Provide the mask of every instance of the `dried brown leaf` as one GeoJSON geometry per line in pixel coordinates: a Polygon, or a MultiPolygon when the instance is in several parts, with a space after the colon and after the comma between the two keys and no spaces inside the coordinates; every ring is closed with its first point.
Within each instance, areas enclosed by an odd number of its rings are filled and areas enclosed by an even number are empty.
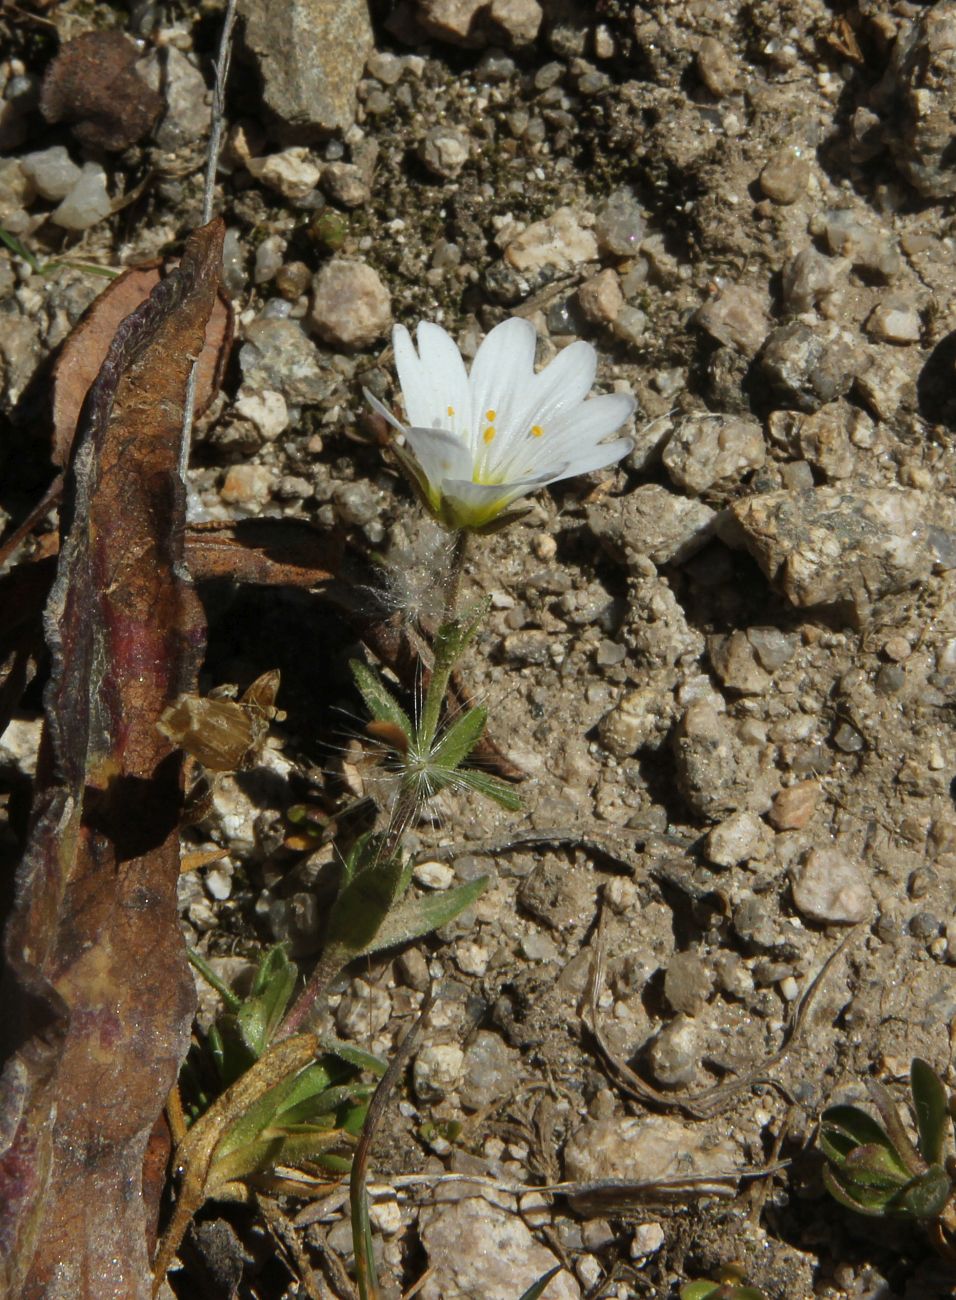
{"type": "Polygon", "coordinates": [[[181,264],[119,328],[87,402],[66,480],[59,564],[44,619],[52,671],[44,698],[46,720],[30,841],[18,874],[14,909],[6,937],[4,1102],[0,1125],[0,1292],[59,1300],[150,1294],[148,1236],[152,1214],[144,1199],[144,1161],[151,1134],[189,1043],[195,993],[177,921],[178,826],[182,802],[181,760],[156,725],[164,707],[194,684],[205,633],[201,609],[183,567],[184,492],[176,469],[187,379],[214,304],[220,272],[223,225],[218,219],[191,237],[181,264]]]}

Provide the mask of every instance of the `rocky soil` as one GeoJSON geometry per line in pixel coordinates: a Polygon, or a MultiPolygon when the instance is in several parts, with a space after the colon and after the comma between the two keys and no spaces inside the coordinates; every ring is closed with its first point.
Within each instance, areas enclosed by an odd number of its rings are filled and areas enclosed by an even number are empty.
{"type": "MultiPolygon", "coordinates": [[[[356,552],[387,557],[389,597],[412,615],[427,605],[442,542],[425,523],[360,392],[398,401],[388,339],[391,322],[440,321],[472,356],[484,331],[511,313],[535,323],[542,362],[578,336],[600,351],[599,387],[636,395],[635,452],[618,468],[541,493],[524,521],[474,546],[465,590],[491,596],[492,615],[465,668],[504,752],[527,773],[519,818],[446,793],[413,835],[417,888],[435,891],[488,872],[494,884],[471,911],[426,945],[369,962],[335,987],[329,1013],[337,1034],[388,1055],[437,977],[444,992],[376,1152],[375,1230],[389,1297],[417,1283],[425,1300],[509,1300],[558,1262],[546,1298],[676,1296],[681,1283],[736,1259],[769,1297],[913,1300],[953,1294],[922,1237],[841,1211],[825,1195],[812,1135],[823,1104],[862,1097],[867,1074],[896,1085],[919,1054],[947,1076],[956,999],[956,830],[952,709],[956,672],[954,451],[956,2],[908,3],[502,0],[299,0],[241,0],[218,201],[229,227],[225,280],[238,314],[238,339],[223,394],[198,427],[189,484],[193,520],[292,515],[345,534],[356,552]],[[700,1176],[681,1192],[584,1203],[501,1190],[511,1184],[700,1176]],[[447,1171],[484,1177],[488,1183],[436,1182],[447,1171]],[[802,997],[845,939],[809,1005],[802,997]],[[771,1165],[771,1176],[727,1178],[771,1165]]],[[[41,275],[16,254],[0,257],[3,519],[18,520],[45,484],[46,429],[37,416],[34,379],[104,282],[76,263],[117,267],[176,252],[199,214],[219,4],[50,2],[0,15],[0,225],[50,266],[41,275]],[[90,31],[126,32],[139,46],[110,45],[111,94],[96,93],[82,58],[49,72],[57,48],[90,31]]],[[[281,722],[254,771],[217,780],[212,811],[188,845],[228,850],[222,862],[182,878],[187,939],[237,978],[265,943],[282,938],[306,962],[319,947],[328,848],[290,849],[287,809],[381,793],[362,757],[360,707],[345,666],[356,644],[320,595],[222,587],[211,595],[207,688],[282,669],[281,722]]],[[[172,1279],[183,1295],[305,1296],[296,1265],[248,1214],[208,1206],[191,1242],[207,1280],[172,1279]]],[[[306,1209],[295,1232],[318,1294],[347,1294],[331,1260],[350,1266],[349,1226],[339,1197],[306,1209]]],[[[38,691],[0,741],[4,788],[21,789],[36,756],[38,691]]]]}

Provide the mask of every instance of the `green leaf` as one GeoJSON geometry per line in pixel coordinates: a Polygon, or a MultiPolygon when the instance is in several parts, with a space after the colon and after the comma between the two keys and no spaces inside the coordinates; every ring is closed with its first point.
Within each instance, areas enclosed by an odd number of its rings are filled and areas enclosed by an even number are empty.
{"type": "Polygon", "coordinates": [[[890,1190],[905,1186],[910,1180],[911,1176],[895,1153],[880,1145],[873,1144],[856,1147],[847,1158],[840,1171],[841,1181],[846,1185],[870,1187],[880,1187],[890,1190]]]}
{"type": "Polygon", "coordinates": [[[44,274],[45,269],[35,257],[18,238],[0,226],[0,241],[13,252],[27,262],[33,272],[40,275],[44,274]]]}
{"type": "Polygon", "coordinates": [[[389,1063],[382,1058],[357,1047],[352,1044],[343,1042],[332,1036],[323,1036],[320,1040],[323,1049],[346,1063],[380,1078],[386,1073],[389,1063]]]}
{"type": "Polygon", "coordinates": [[[382,859],[376,858],[366,866],[357,870],[343,886],[332,908],[328,927],[327,944],[328,948],[337,947],[350,956],[373,950],[371,946],[379,930],[407,886],[408,874],[399,855],[382,859]]]}
{"type": "Polygon", "coordinates": [[[922,1220],[933,1220],[939,1217],[953,1193],[953,1186],[947,1173],[940,1165],[934,1164],[923,1174],[916,1178],[890,1202],[893,1210],[922,1220]]]}
{"type": "Polygon", "coordinates": [[[469,710],[448,727],[429,755],[429,766],[433,765],[454,771],[473,749],[484,730],[487,718],[487,710],[482,707],[477,707],[469,710]]]}
{"type": "Polygon", "coordinates": [[[359,661],[353,660],[349,665],[355,683],[375,721],[388,722],[398,726],[411,744],[414,738],[415,732],[410,718],[376,673],[359,661]]]}
{"type": "Polygon", "coordinates": [[[913,1177],[925,1172],[925,1164],[906,1130],[897,1108],[889,1092],[883,1084],[876,1080],[871,1079],[866,1082],[872,1099],[880,1114],[890,1142],[898,1157],[913,1177]]]}
{"type": "Polygon", "coordinates": [[[277,944],[261,959],[250,997],[243,1002],[236,1014],[237,1026],[244,1042],[255,1059],[259,1059],[269,1044],[285,1013],[298,977],[297,969],[290,961],[283,946],[277,944]]]}
{"type": "Polygon", "coordinates": [[[911,1087],[918,1138],[919,1153],[929,1165],[941,1163],[946,1123],[948,1116],[948,1099],[946,1090],[937,1074],[925,1060],[914,1058],[911,1065],[911,1087]]]}
{"type": "Polygon", "coordinates": [[[522,804],[520,797],[514,787],[492,774],[469,769],[458,768],[454,776],[454,784],[458,787],[464,786],[491,799],[507,810],[516,812],[521,810],[522,804]]]}
{"type": "Polygon", "coordinates": [[[705,1280],[686,1283],[680,1290],[680,1300],[709,1300],[719,1294],[721,1284],[705,1280]]]}
{"type": "Polygon", "coordinates": [[[861,1188],[848,1189],[843,1185],[840,1174],[829,1165],[823,1167],[823,1181],[830,1195],[843,1206],[859,1213],[874,1217],[883,1217],[888,1213],[887,1204],[889,1198],[884,1190],[877,1190],[861,1188]]]}
{"type": "Polygon", "coordinates": [[[490,878],[481,877],[468,883],[443,891],[406,899],[391,911],[362,955],[368,955],[389,947],[400,945],[437,929],[451,921],[475,901],[487,887],[490,878]]]}
{"type": "MultiPolygon", "coordinates": [[[[879,1144],[892,1151],[892,1144],[882,1126],[869,1114],[856,1106],[842,1104],[827,1108],[821,1116],[820,1125],[821,1138],[826,1134],[828,1140],[848,1143],[847,1152],[857,1145],[879,1144]]],[[[833,1156],[835,1160],[840,1156],[833,1156]]]]}
{"type": "Polygon", "coordinates": [[[564,1266],[560,1264],[553,1268],[539,1279],[523,1292],[519,1300],[538,1300],[543,1293],[551,1279],[563,1270],[564,1266]]]}

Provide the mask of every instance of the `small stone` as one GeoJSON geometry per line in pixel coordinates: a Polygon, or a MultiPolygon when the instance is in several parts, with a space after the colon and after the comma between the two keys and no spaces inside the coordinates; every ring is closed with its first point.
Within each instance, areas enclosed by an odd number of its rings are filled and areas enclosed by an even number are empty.
{"type": "Polygon", "coordinates": [[[277,236],[269,236],[260,243],[256,250],[255,257],[254,281],[257,285],[267,282],[273,278],[281,267],[284,248],[284,241],[277,236]]]}
{"type": "Polygon", "coordinates": [[[715,529],[716,513],[712,508],[699,501],[679,496],[656,484],[647,484],[639,487],[625,497],[599,503],[588,508],[588,526],[611,555],[639,574],[646,557],[658,565],[684,563],[712,539],[715,529]]]}
{"type": "Polygon", "coordinates": [[[335,1026],[343,1036],[361,1042],[367,1042],[370,1034],[375,1035],[387,1025],[392,1012],[391,999],[386,989],[359,979],[353,979],[335,1012],[335,1026]]]}
{"type": "Polygon", "coordinates": [[[782,294],[785,311],[794,315],[808,311],[823,303],[835,292],[841,279],[845,277],[850,268],[849,259],[828,257],[812,246],[802,250],[785,265],[782,277],[782,294]]]}
{"type": "Polygon", "coordinates": [[[774,392],[784,403],[805,411],[816,411],[820,406],[841,396],[849,390],[862,363],[862,354],[855,336],[832,321],[813,327],[798,321],[774,329],[766,339],[759,358],[760,370],[774,392]]]}
{"type": "Polygon", "coordinates": [[[693,321],[718,342],[733,348],[746,358],[755,356],[766,338],[769,328],[768,304],[766,298],[754,288],[744,285],[730,285],[715,298],[704,304],[694,315],[693,321]]]}
{"type": "Polygon", "coordinates": [[[832,253],[848,259],[854,268],[867,271],[887,281],[897,275],[901,266],[901,256],[895,238],[887,234],[885,228],[864,221],[849,210],[837,209],[825,213],[817,222],[832,253]]]}
{"type": "Polygon", "coordinates": [[[632,190],[621,188],[611,192],[597,214],[594,229],[600,251],[621,257],[633,256],[637,251],[646,231],[646,224],[639,202],[632,190]]]}
{"type": "MultiPolygon", "coordinates": [[[[419,1234],[429,1266],[419,1295],[424,1300],[513,1300],[561,1263],[552,1252],[537,1242],[521,1218],[510,1208],[501,1208],[483,1197],[472,1195],[460,1200],[440,1202],[420,1211],[419,1234]]],[[[562,1270],[548,1283],[545,1300],[580,1300],[581,1291],[574,1277],[562,1270]]]]}
{"type": "Polygon", "coordinates": [[[833,740],[836,747],[845,753],[859,753],[864,747],[864,739],[855,728],[844,722],[837,727],[833,734],[833,740]]]}
{"type": "Polygon", "coordinates": [[[836,481],[851,477],[855,464],[855,456],[851,439],[851,431],[860,412],[844,401],[827,404],[818,411],[800,419],[798,439],[799,450],[810,465],[816,467],[829,481],[836,481]]]}
{"type": "Polygon", "coordinates": [[[365,262],[331,259],[313,279],[313,302],[309,319],[323,340],[347,350],[369,347],[386,333],[392,322],[391,301],[388,291],[376,271],[365,262]]]}
{"type": "Polygon", "coordinates": [[[702,1056],[699,1027],[692,1017],[680,1013],[661,1032],[653,1042],[648,1055],[648,1062],[655,1081],[663,1088],[678,1088],[694,1083],[697,1078],[702,1056]]]}
{"type": "Polygon", "coordinates": [[[166,102],[165,110],[154,133],[156,144],[160,149],[172,152],[194,145],[208,134],[210,121],[210,107],[211,93],[200,70],[188,56],[171,44],[163,50],[162,86],[166,102]]]}
{"type": "Polygon", "coordinates": [[[427,960],[419,949],[413,947],[400,954],[396,960],[396,965],[399,975],[406,987],[418,992],[425,992],[430,987],[431,979],[427,960]]]}
{"type": "Polygon", "coordinates": [[[886,657],[895,663],[902,662],[909,658],[912,652],[912,647],[908,638],[902,635],[891,635],[883,643],[882,650],[886,657]]]}
{"type": "Polygon", "coordinates": [[[644,687],[627,693],[617,705],[602,717],[598,725],[598,736],[602,745],[617,758],[624,759],[644,748],[658,749],[666,738],[669,728],[671,713],[671,701],[657,689],[644,687]]]}
{"type": "Polygon", "coordinates": [[[713,992],[713,976],[699,956],[694,952],[675,953],[667,965],[664,981],[664,995],[673,1010],[693,1016],[698,1014],[713,992]]]}
{"type": "Polygon", "coordinates": [[[890,347],[880,348],[875,346],[870,349],[856,378],[856,389],[862,399],[879,420],[889,420],[914,391],[914,378],[910,371],[899,365],[895,355],[896,349],[890,347]]]}
{"type": "Polygon", "coordinates": [[[944,0],[923,11],[916,11],[912,22],[902,27],[894,44],[888,74],[893,111],[886,124],[889,144],[897,167],[918,192],[929,198],[947,198],[956,192],[956,175],[952,155],[953,120],[956,115],[956,10],[951,0],[944,0]]]}
{"type": "Polygon", "coordinates": [[[50,221],[61,228],[77,232],[85,230],[112,214],[113,204],[107,192],[107,177],[103,168],[97,163],[90,162],[84,165],[80,179],[50,216],[50,221]]]}
{"type": "Polygon", "coordinates": [[[632,1259],[637,1260],[646,1260],[649,1256],[658,1252],[665,1243],[665,1233],[660,1224],[656,1223],[638,1224],[633,1231],[633,1235],[629,1252],[632,1259]]]}
{"type": "Polygon", "coordinates": [[[764,847],[768,833],[763,823],[751,812],[741,811],[733,814],[711,830],[704,841],[704,853],[708,862],[721,867],[731,867],[750,860],[764,847]]]}
{"type": "Polygon", "coordinates": [[[542,6],[535,0],[419,0],[415,17],[428,34],[458,45],[474,47],[504,39],[516,46],[529,45],[536,39],[543,17],[542,6]]]}
{"type": "Polygon", "coordinates": [[[23,173],[32,183],[40,197],[49,201],[59,202],[69,194],[81,178],[82,169],[72,161],[65,146],[54,146],[45,150],[30,153],[19,159],[19,166],[23,173]]]}
{"type": "Polygon", "coordinates": [[[908,344],[921,341],[922,325],[918,311],[913,307],[882,305],[875,307],[865,323],[865,328],[870,335],[882,341],[900,344],[908,344]]]}
{"type": "Polygon", "coordinates": [[[774,799],[768,818],[771,824],[777,831],[798,830],[806,826],[812,816],[820,797],[820,788],[817,782],[810,780],[797,783],[780,791],[774,799]]]}
{"type": "Polygon", "coordinates": [[[729,689],[743,695],[764,695],[768,689],[771,681],[769,674],[758,664],[754,648],[744,631],[736,630],[728,636],[719,635],[708,639],[708,649],[710,660],[723,685],[729,689]]]}
{"type": "Polygon", "coordinates": [[[810,167],[799,146],[786,146],[770,159],[760,172],[759,183],[763,194],[773,202],[781,206],[793,204],[807,191],[810,177],[810,167]]]}
{"type": "Polygon", "coordinates": [[[470,140],[465,132],[450,126],[439,125],[429,129],[420,147],[420,156],[425,165],[434,175],[446,179],[454,179],[458,177],[470,157],[470,140]]]}
{"type": "Polygon", "coordinates": [[[722,99],[736,92],[738,85],[737,67],[732,55],[725,45],[713,37],[704,37],[700,43],[696,58],[697,71],[706,89],[717,99],[722,99]]]}
{"type": "Polygon", "coordinates": [[[836,847],[811,850],[802,866],[795,872],[793,882],[793,901],[798,910],[808,919],[822,923],[855,924],[867,919],[873,912],[873,898],[865,878],[857,865],[851,861],[836,847]]]}
{"type": "Polygon", "coordinates": [[[371,199],[371,190],[365,170],[351,163],[335,162],[327,165],[322,171],[321,182],[323,190],[333,201],[342,207],[352,209],[366,204],[371,199]]]}
{"type": "Polygon", "coordinates": [[[203,880],[203,885],[212,898],[218,901],[224,901],[230,897],[233,886],[233,874],[231,869],[220,865],[208,869],[205,873],[203,880]]]}
{"type": "Polygon", "coordinates": [[[872,488],[855,493],[821,486],[805,492],[775,492],[748,498],[731,506],[731,514],[740,528],[743,542],[770,581],[775,582],[794,606],[805,606],[850,601],[862,612],[878,597],[901,590],[928,577],[938,560],[944,563],[956,526],[956,515],[945,497],[916,490],[872,488]]]}
{"type": "Polygon", "coordinates": [[[463,1070],[464,1076],[458,1090],[462,1106],[472,1110],[481,1110],[499,1100],[511,1095],[521,1079],[521,1054],[506,1043],[499,1034],[486,1030],[479,1030],[469,1044],[464,1056],[463,1070]]]}
{"type": "Polygon", "coordinates": [[[737,740],[726,717],[720,714],[708,699],[702,698],[688,704],[674,737],[677,783],[690,809],[703,818],[718,820],[743,807],[760,813],[768,808],[776,782],[775,774],[763,764],[759,747],[741,745],[737,740]]]}
{"type": "Polygon", "coordinates": [[[285,400],[281,393],[270,390],[254,390],[243,387],[239,390],[235,403],[235,409],[239,415],[255,424],[264,438],[268,441],[275,440],[289,425],[289,416],[285,400]]]}
{"type": "Polygon", "coordinates": [[[537,273],[547,268],[556,271],[568,271],[579,264],[597,258],[597,241],[593,232],[581,225],[577,214],[570,207],[561,207],[545,220],[534,223],[509,243],[504,254],[505,262],[515,270],[524,273],[537,273]]]}
{"type": "Polygon", "coordinates": [[[431,1102],[440,1100],[457,1089],[462,1077],[464,1065],[464,1051],[456,1044],[438,1044],[423,1047],[416,1056],[413,1068],[413,1084],[416,1095],[420,1100],[431,1102]]]}
{"type": "Polygon", "coordinates": [[[752,627],[747,630],[747,637],[754,649],[759,662],[767,671],[772,673],[787,664],[796,652],[798,640],[795,635],[785,633],[776,628],[768,627],[752,627]]]}
{"type": "Polygon", "coordinates": [[[262,83],[262,96],[265,106],[287,132],[303,140],[316,139],[351,126],[355,118],[356,90],[374,41],[367,0],[240,0],[239,9],[245,47],[255,56],[262,83]]]}
{"type": "Polygon", "coordinates": [[[669,475],[678,486],[695,493],[704,492],[716,483],[762,466],[766,458],[766,450],[761,426],[757,421],[731,416],[700,414],[683,419],[663,449],[662,458],[669,475]]]}
{"type": "Polygon", "coordinates": [[[283,298],[291,302],[295,302],[306,293],[310,283],[312,273],[307,265],[300,261],[291,261],[280,266],[275,273],[276,286],[283,298]]]}
{"type": "Polygon", "coordinates": [[[605,325],[613,323],[624,305],[624,298],[617,273],[612,269],[607,269],[583,283],[577,293],[578,302],[585,317],[595,325],[605,325]]]}
{"type": "Polygon", "coordinates": [[[540,629],[528,628],[511,634],[505,637],[502,646],[505,659],[509,662],[517,664],[539,665],[547,663],[550,657],[549,652],[553,639],[550,634],[540,629]]]}
{"type": "Polygon", "coordinates": [[[297,321],[277,318],[260,318],[245,327],[245,342],[239,352],[239,362],[245,386],[251,389],[281,392],[288,403],[319,404],[329,397],[333,387],[333,376],[324,366],[318,350],[297,321]]]}
{"type": "Polygon", "coordinates": [[[252,176],[284,197],[292,200],[305,199],[318,185],[323,169],[314,155],[306,147],[294,147],[260,158],[250,158],[246,165],[252,176]]]}
{"type": "MultiPolygon", "coordinates": [[[[729,1136],[727,1124],[722,1131],[697,1124],[683,1123],[667,1116],[646,1114],[639,1117],[618,1116],[607,1119],[589,1119],[572,1133],[565,1147],[565,1176],[570,1180],[588,1182],[615,1179],[642,1182],[673,1176],[675,1169],[680,1169],[683,1174],[704,1179],[709,1175],[724,1174],[741,1163],[742,1152],[739,1143],[729,1136]]],[[[696,1189],[699,1195],[707,1195],[706,1183],[696,1189]]]]}
{"type": "Polygon", "coordinates": [[[413,877],[417,883],[434,890],[447,890],[454,881],[455,877],[454,869],[450,864],[436,861],[427,861],[416,865],[413,872],[413,877]]]}
{"type": "Polygon", "coordinates": [[[230,468],[227,472],[220,493],[221,500],[226,503],[252,509],[262,505],[270,498],[273,478],[271,470],[262,465],[238,465],[230,468]]]}
{"type": "MultiPolygon", "coordinates": [[[[33,181],[17,159],[2,159],[0,163],[0,220],[9,226],[11,215],[22,212],[35,196],[35,187],[33,181]]],[[[78,167],[75,171],[80,174],[78,167]]]]}

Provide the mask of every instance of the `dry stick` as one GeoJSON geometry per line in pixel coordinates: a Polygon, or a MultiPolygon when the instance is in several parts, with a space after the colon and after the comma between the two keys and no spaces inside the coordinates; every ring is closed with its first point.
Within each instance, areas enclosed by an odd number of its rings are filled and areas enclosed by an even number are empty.
{"type": "MultiPolygon", "coordinates": [[[[232,38],[237,12],[237,0],[227,0],[215,66],[209,141],[207,151],[203,198],[202,225],[212,220],[216,177],[224,123],[225,89],[231,58],[232,38]]],[[[180,477],[185,484],[189,458],[198,374],[198,356],[194,362],[187,384],[179,452],[179,469],[180,477]]]]}
{"type": "Polygon", "coordinates": [[[436,998],[435,986],[433,984],[423,1002],[418,1018],[405,1035],[375,1091],[367,1113],[361,1136],[353,1157],[350,1178],[350,1204],[356,1272],[361,1300],[378,1300],[379,1294],[370,1242],[366,1188],[367,1165],[372,1141],[392,1091],[416,1044],[436,998]]]}

